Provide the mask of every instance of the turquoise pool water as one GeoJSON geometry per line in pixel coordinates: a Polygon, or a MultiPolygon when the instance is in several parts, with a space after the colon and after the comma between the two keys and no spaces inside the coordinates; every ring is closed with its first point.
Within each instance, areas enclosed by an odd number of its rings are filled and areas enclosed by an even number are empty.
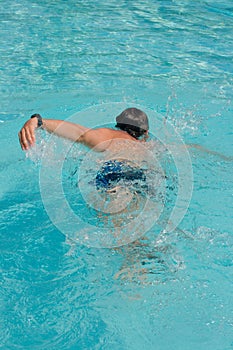
{"type": "MultiPolygon", "coordinates": [[[[117,249],[88,247],[82,244],[68,244],[65,235],[55,227],[47,213],[41,198],[41,188],[39,182],[40,158],[39,152],[27,158],[18,145],[17,133],[24,122],[32,113],[38,112],[49,118],[66,119],[78,111],[79,123],[100,125],[113,122],[112,115],[106,115],[104,120],[93,115],[87,118],[80,112],[88,108],[93,111],[97,105],[123,103],[130,106],[137,104],[151,110],[151,127],[156,135],[154,112],[160,114],[172,125],[185,143],[195,143],[228,157],[232,157],[233,13],[231,0],[205,1],[168,0],[158,1],[111,1],[111,5],[103,1],[23,1],[10,1],[1,8],[0,34],[2,39],[1,54],[1,110],[0,114],[1,152],[1,281],[0,289],[1,311],[0,345],[2,349],[126,349],[233,350],[233,329],[232,284],[233,270],[232,249],[233,245],[232,228],[232,161],[218,155],[196,150],[190,150],[193,174],[193,187],[192,198],[187,212],[179,226],[172,232],[158,234],[157,226],[151,229],[139,243],[126,245],[117,249]]],[[[66,186],[72,188],[72,179],[66,186]]]]}

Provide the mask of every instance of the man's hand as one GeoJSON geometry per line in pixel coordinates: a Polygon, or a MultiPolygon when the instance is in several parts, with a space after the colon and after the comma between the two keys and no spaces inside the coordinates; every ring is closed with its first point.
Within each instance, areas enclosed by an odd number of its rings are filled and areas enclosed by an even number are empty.
{"type": "Polygon", "coordinates": [[[29,119],[24,125],[18,134],[19,138],[19,140],[22,150],[27,150],[32,146],[35,144],[35,130],[37,127],[38,123],[37,118],[31,118],[33,119],[29,119]]]}

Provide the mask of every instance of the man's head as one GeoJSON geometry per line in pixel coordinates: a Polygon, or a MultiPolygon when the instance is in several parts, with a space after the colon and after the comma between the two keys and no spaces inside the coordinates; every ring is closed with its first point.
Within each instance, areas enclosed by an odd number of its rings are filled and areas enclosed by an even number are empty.
{"type": "Polygon", "coordinates": [[[117,123],[116,126],[117,127],[129,133],[129,134],[137,139],[147,132],[149,128],[149,124],[147,115],[142,111],[136,108],[129,108],[125,110],[115,118],[117,123]]]}

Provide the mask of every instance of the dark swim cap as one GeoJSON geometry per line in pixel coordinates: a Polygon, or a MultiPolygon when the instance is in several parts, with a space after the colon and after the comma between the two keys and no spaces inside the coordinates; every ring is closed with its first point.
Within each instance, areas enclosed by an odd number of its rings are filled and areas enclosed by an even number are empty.
{"type": "Polygon", "coordinates": [[[149,124],[147,115],[142,111],[136,108],[129,108],[125,110],[122,113],[116,117],[116,120],[117,124],[123,125],[121,124],[127,125],[132,127],[132,129],[137,129],[141,130],[146,131],[149,129],[149,124]]]}

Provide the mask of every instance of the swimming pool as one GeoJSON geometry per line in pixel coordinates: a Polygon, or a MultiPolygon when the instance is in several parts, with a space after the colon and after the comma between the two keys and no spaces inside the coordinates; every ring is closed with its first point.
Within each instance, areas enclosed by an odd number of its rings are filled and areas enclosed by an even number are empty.
{"type": "MultiPolygon", "coordinates": [[[[152,229],[140,243],[127,245],[117,249],[88,247],[82,244],[67,245],[64,234],[52,224],[41,199],[39,179],[40,162],[25,157],[18,144],[17,133],[24,122],[32,113],[38,112],[48,118],[66,119],[78,112],[82,122],[100,125],[113,122],[111,115],[97,121],[92,114],[88,120],[83,117],[82,110],[105,104],[124,103],[128,105],[140,105],[166,118],[186,143],[196,143],[229,157],[232,155],[232,88],[233,8],[230,0],[211,0],[190,2],[185,0],[141,1],[111,1],[111,5],[103,1],[14,1],[2,7],[0,27],[3,44],[1,48],[1,168],[1,320],[0,343],[2,349],[182,349],[229,350],[233,348],[232,264],[232,162],[215,155],[195,150],[190,152],[192,163],[194,189],[188,211],[175,231],[157,236],[157,228],[152,229]]],[[[157,131],[152,118],[152,128],[157,131]]]]}

